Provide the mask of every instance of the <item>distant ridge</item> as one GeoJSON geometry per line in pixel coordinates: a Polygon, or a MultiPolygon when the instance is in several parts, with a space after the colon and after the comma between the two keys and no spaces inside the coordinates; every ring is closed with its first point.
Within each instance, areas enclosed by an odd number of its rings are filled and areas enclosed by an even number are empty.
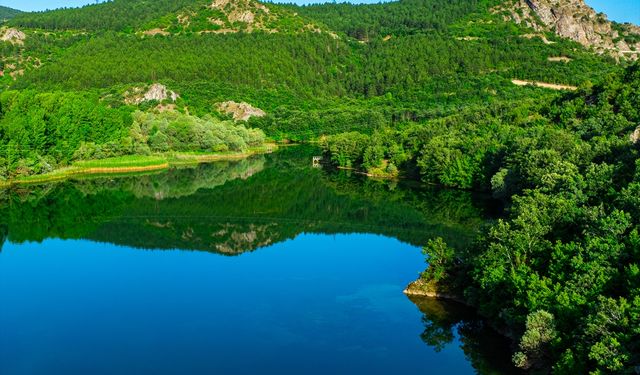
{"type": "Polygon", "coordinates": [[[23,12],[20,11],[12,8],[11,8],[3,6],[0,6],[0,21],[2,21],[10,19],[23,12]]]}
{"type": "Polygon", "coordinates": [[[254,0],[115,0],[76,8],[67,8],[48,11],[23,13],[11,20],[10,25],[17,28],[25,28],[55,30],[80,30],[92,32],[108,31],[116,31],[128,33],[141,32],[147,35],[162,35],[186,33],[216,33],[221,34],[258,31],[277,33],[322,32],[322,27],[276,4],[263,4],[254,0]]]}

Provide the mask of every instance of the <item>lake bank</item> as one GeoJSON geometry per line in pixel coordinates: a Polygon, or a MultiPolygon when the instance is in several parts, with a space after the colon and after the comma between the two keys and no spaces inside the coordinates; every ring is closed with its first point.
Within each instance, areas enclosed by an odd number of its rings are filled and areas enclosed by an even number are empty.
{"type": "Polygon", "coordinates": [[[173,167],[188,166],[219,161],[238,160],[255,155],[273,152],[279,147],[275,144],[266,144],[262,146],[252,148],[242,152],[210,153],[171,153],[142,156],[138,155],[132,155],[103,159],[78,161],[67,167],[61,168],[45,174],[15,178],[0,182],[0,188],[6,188],[14,186],[27,185],[61,181],[76,177],[99,175],[123,175],[139,173],[163,171],[173,167]]]}

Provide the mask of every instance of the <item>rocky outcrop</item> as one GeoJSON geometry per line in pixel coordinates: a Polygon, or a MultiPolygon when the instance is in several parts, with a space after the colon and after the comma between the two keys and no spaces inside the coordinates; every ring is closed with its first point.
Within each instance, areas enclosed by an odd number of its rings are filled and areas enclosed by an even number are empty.
{"type": "Polygon", "coordinates": [[[459,303],[466,304],[467,302],[459,295],[452,291],[448,288],[433,281],[426,281],[422,278],[410,283],[403,292],[406,296],[423,297],[434,298],[455,301],[459,303]]]}
{"type": "Polygon", "coordinates": [[[148,30],[143,32],[144,35],[149,36],[153,36],[160,35],[165,36],[170,35],[170,33],[162,29],[158,28],[153,28],[155,29],[148,30]]]}
{"type": "Polygon", "coordinates": [[[175,102],[179,96],[179,95],[172,91],[167,90],[166,86],[159,84],[153,84],[145,94],[142,101],[149,101],[154,100],[159,101],[163,101],[169,98],[175,102]]]}
{"type": "Polygon", "coordinates": [[[124,93],[125,103],[130,104],[138,104],[149,101],[155,101],[162,102],[169,99],[174,102],[181,96],[173,91],[168,90],[166,86],[156,83],[147,88],[143,87],[135,87],[124,93]]]}
{"type": "Polygon", "coordinates": [[[640,54],[640,42],[633,42],[629,36],[640,34],[640,28],[634,25],[628,24],[621,25],[610,22],[604,14],[598,13],[582,0],[511,0],[493,9],[494,13],[504,14],[504,18],[529,27],[539,32],[553,32],[562,37],[571,39],[588,48],[592,48],[599,53],[611,53],[618,57],[626,56],[636,60],[640,54]]]}
{"type": "Polygon", "coordinates": [[[26,38],[26,34],[18,29],[12,28],[4,28],[0,30],[0,40],[6,42],[16,45],[23,45],[26,38]]]}
{"type": "Polygon", "coordinates": [[[254,23],[256,19],[256,15],[259,13],[269,14],[270,12],[269,8],[262,4],[254,1],[233,0],[214,0],[209,7],[211,9],[216,9],[226,14],[230,23],[240,22],[250,24],[254,23]]]}
{"type": "Polygon", "coordinates": [[[228,102],[218,103],[216,106],[218,110],[222,113],[232,116],[234,120],[239,121],[247,121],[253,117],[262,117],[266,116],[266,112],[258,108],[254,107],[247,103],[243,102],[239,103],[232,101],[226,101],[228,102]]]}
{"type": "Polygon", "coordinates": [[[635,130],[630,136],[630,141],[634,144],[638,144],[640,141],[640,126],[638,126],[635,130]]]}

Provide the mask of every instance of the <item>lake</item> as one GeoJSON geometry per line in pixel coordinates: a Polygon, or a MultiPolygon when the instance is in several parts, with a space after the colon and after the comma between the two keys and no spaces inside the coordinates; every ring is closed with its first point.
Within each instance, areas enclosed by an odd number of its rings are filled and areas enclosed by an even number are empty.
{"type": "Polygon", "coordinates": [[[443,237],[453,246],[462,246],[472,240],[480,226],[493,218],[492,202],[466,192],[442,190],[402,181],[377,181],[330,169],[312,168],[311,158],[319,152],[311,147],[291,147],[270,155],[262,155],[239,161],[213,163],[139,176],[108,176],[0,191],[0,374],[26,374],[456,374],[510,374],[508,344],[472,312],[459,305],[431,299],[408,299],[401,291],[426,268],[421,248],[430,238],[443,237]]]}

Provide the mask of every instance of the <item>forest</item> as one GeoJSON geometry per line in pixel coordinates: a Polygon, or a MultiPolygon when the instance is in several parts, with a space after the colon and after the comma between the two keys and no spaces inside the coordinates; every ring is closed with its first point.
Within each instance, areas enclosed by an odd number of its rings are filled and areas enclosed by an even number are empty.
{"type": "Polygon", "coordinates": [[[68,92],[40,93],[28,91],[6,91],[0,94],[0,110],[2,114],[0,121],[0,180],[51,172],[76,160],[102,159],[124,155],[149,155],[153,153],[180,152],[208,152],[245,151],[249,148],[261,145],[265,140],[265,134],[259,129],[248,129],[243,125],[207,116],[201,118],[179,113],[147,113],[139,111],[132,112],[127,106],[113,108],[100,101],[96,95],[68,92]]]}
{"type": "Polygon", "coordinates": [[[82,30],[97,31],[112,30],[130,32],[149,21],[165,15],[170,12],[178,10],[194,2],[190,0],[157,0],[153,1],[145,0],[134,1],[120,0],[113,0],[101,3],[93,4],[78,8],[65,8],[41,12],[20,13],[12,20],[11,24],[21,27],[52,30],[82,30]]]}
{"type": "Polygon", "coordinates": [[[531,102],[510,108],[499,107],[442,118],[401,130],[383,129],[370,135],[354,132],[328,137],[324,147],[335,164],[371,170],[385,162],[408,172],[413,169],[424,181],[456,188],[488,191],[508,205],[508,216],[487,228],[472,246],[454,249],[441,240],[432,240],[425,249],[429,267],[415,287],[457,294],[520,339],[514,362],[523,369],[550,368],[557,374],[593,373],[628,373],[640,355],[640,213],[640,168],[638,139],[631,136],[640,122],[640,65],[634,64],[623,73],[607,76],[602,83],[543,103],[531,102]]]}
{"type": "MultiPolygon", "coordinates": [[[[115,108],[127,105],[114,99],[132,87],[160,81],[181,95],[176,109],[198,115],[216,114],[215,103],[230,100],[249,103],[266,111],[268,116],[251,120],[249,126],[263,129],[269,137],[279,140],[307,141],[327,135],[353,131],[372,133],[376,128],[405,126],[490,104],[497,105],[555,95],[547,90],[517,87],[510,82],[514,78],[577,85],[592,82],[620,68],[611,58],[592,54],[569,41],[548,35],[553,44],[546,43],[540,38],[523,37],[530,31],[507,23],[487,10],[491,2],[452,2],[436,0],[411,1],[372,6],[338,5],[340,17],[335,16],[331,6],[303,7],[295,11],[321,25],[326,24],[336,28],[336,32],[245,32],[225,34],[182,32],[170,35],[142,36],[143,23],[129,13],[117,19],[135,32],[123,32],[121,27],[110,27],[108,18],[94,17],[92,12],[119,12],[134,6],[143,8],[150,5],[143,1],[120,0],[85,8],[26,14],[9,22],[10,26],[25,26],[28,19],[43,23],[30,25],[41,29],[27,30],[24,45],[2,44],[5,72],[19,73],[14,81],[8,73],[0,79],[11,90],[85,93],[115,108]],[[362,12],[368,13],[366,20],[379,34],[366,40],[353,39],[351,30],[323,19],[357,19],[362,12]],[[82,32],[46,24],[48,19],[80,25],[84,22],[104,22],[100,25],[84,26],[89,30],[98,28],[90,38],[82,32]],[[566,56],[570,63],[550,61],[553,56],[566,56]]],[[[172,15],[175,9],[159,3],[156,10],[172,15]]],[[[282,6],[284,13],[291,14],[291,6],[282,6]]],[[[139,108],[128,108],[130,114],[139,108]]]]}
{"type": "MultiPolygon", "coordinates": [[[[266,4],[270,17],[256,11],[257,23],[241,25],[226,18],[222,24],[204,24],[225,12],[207,7],[207,1],[115,0],[82,8],[17,14],[3,25],[24,31],[21,43],[0,42],[0,180],[49,172],[79,160],[168,152],[211,152],[242,151],[266,141],[318,142],[332,165],[386,177],[415,179],[443,188],[487,193],[507,209],[503,219],[482,228],[476,240],[456,241],[455,236],[429,241],[424,250],[429,266],[414,287],[456,294],[517,343],[512,361],[524,370],[565,374],[630,374],[640,361],[640,167],[637,128],[640,123],[640,64],[593,52],[575,42],[509,22],[490,10],[499,0],[412,0],[370,5],[330,4],[307,6],[266,4]],[[250,103],[268,114],[237,123],[216,109],[218,103],[231,100],[250,103]],[[159,82],[178,94],[175,100],[132,102],[125,93],[159,82]],[[574,91],[557,91],[511,83],[516,79],[576,86],[574,91]],[[186,13],[193,23],[183,21],[186,13]]],[[[254,11],[257,3],[245,2],[254,11]]]]}

